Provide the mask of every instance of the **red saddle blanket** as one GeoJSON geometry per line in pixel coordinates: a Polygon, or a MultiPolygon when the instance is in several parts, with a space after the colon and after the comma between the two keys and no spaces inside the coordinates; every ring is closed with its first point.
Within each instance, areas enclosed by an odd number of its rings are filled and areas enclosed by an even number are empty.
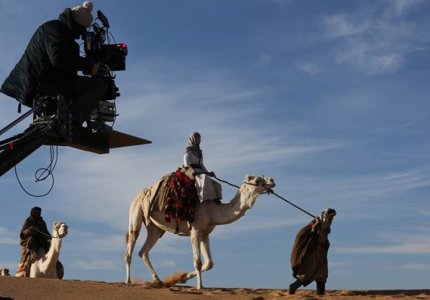
{"type": "Polygon", "coordinates": [[[195,185],[195,180],[190,178],[182,173],[180,167],[177,171],[163,177],[157,193],[153,200],[152,207],[153,208],[165,213],[165,218],[166,222],[170,222],[173,218],[179,222],[184,220],[193,223],[195,215],[196,208],[199,203],[199,200],[195,185]]]}

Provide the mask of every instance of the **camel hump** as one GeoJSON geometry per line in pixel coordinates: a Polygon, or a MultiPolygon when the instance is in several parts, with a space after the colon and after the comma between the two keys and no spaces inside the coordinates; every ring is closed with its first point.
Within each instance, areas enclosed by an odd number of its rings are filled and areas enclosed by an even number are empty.
{"type": "Polygon", "coordinates": [[[166,200],[168,196],[169,192],[169,183],[174,173],[170,173],[161,177],[159,181],[154,185],[156,186],[155,191],[153,188],[153,191],[152,196],[150,200],[150,211],[160,211],[162,212],[166,204],[166,200]]]}

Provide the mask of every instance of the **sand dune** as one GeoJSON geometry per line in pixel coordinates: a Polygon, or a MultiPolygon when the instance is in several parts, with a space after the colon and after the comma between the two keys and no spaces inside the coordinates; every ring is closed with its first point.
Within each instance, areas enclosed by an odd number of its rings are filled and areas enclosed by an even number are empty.
{"type": "Polygon", "coordinates": [[[8,277],[0,277],[0,300],[8,299],[19,300],[74,300],[78,299],[89,300],[118,300],[122,299],[133,300],[175,300],[179,299],[220,300],[248,300],[305,299],[309,300],[318,299],[352,300],[377,299],[385,300],[422,299],[430,299],[430,290],[371,290],[367,291],[329,290],[325,297],[318,297],[313,290],[299,290],[296,295],[288,295],[288,290],[278,289],[220,288],[209,288],[200,290],[187,286],[175,286],[168,288],[153,288],[146,284],[126,285],[122,283],[113,283],[90,281],[68,280],[36,279],[8,277]]]}

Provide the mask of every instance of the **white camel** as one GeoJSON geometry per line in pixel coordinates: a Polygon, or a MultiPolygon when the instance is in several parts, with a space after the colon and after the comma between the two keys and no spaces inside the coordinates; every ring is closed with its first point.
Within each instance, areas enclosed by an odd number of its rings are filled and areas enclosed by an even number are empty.
{"type": "Polygon", "coordinates": [[[139,252],[139,254],[147,268],[151,274],[155,284],[159,286],[163,285],[151,264],[149,257],[149,253],[158,240],[167,231],[173,234],[178,229],[178,235],[191,236],[194,264],[194,271],[189,273],[184,273],[179,281],[183,282],[197,276],[197,289],[201,289],[202,285],[201,272],[209,270],[213,267],[213,262],[210,251],[209,239],[209,235],[214,229],[216,225],[228,224],[233,222],[244,216],[246,211],[252,207],[259,195],[267,192],[275,186],[274,179],[267,177],[249,176],[245,176],[244,182],[234,197],[229,203],[221,204],[211,201],[203,201],[197,208],[195,214],[195,219],[190,230],[186,221],[182,221],[178,225],[174,219],[167,223],[163,212],[150,209],[150,202],[157,190],[157,184],[140,192],[131,203],[129,213],[129,227],[126,237],[127,249],[125,253],[126,271],[126,283],[130,285],[130,266],[132,258],[132,253],[141,229],[142,223],[144,223],[147,231],[147,235],[145,243],[139,252]],[[204,264],[202,264],[201,253],[204,259],[204,264]]]}
{"type": "Polygon", "coordinates": [[[10,276],[9,271],[9,269],[5,268],[1,268],[0,271],[0,276],[10,276]]]}
{"type": "Polygon", "coordinates": [[[50,247],[47,253],[42,247],[38,251],[38,257],[36,261],[31,265],[30,270],[30,278],[60,278],[61,280],[63,274],[58,274],[57,269],[57,264],[59,257],[62,243],[62,239],[67,235],[68,231],[68,226],[63,222],[57,222],[59,221],[53,223],[52,237],[50,247]]]}

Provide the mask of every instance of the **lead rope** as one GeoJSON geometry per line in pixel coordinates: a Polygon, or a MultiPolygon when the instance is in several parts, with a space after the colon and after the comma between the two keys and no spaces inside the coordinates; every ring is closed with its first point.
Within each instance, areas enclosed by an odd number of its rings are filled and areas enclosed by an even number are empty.
{"type": "Polygon", "coordinates": [[[221,179],[215,176],[213,176],[215,179],[221,182],[225,183],[229,185],[237,188],[240,189],[240,186],[233,184],[227,181],[221,179]]]}
{"type": "Polygon", "coordinates": [[[296,208],[300,210],[313,218],[315,218],[317,217],[307,211],[296,205],[288,200],[277,194],[271,189],[269,191],[269,194],[272,194],[276,196],[282,200],[286,202],[296,208]]]}
{"type": "Polygon", "coordinates": [[[56,229],[57,235],[56,237],[52,236],[51,235],[46,233],[34,228],[30,228],[31,230],[39,233],[46,236],[46,237],[53,238],[60,238],[57,236],[59,236],[58,232],[56,229]]]}
{"type": "MultiPolygon", "coordinates": [[[[296,208],[305,213],[313,218],[315,218],[317,217],[300,207],[288,200],[274,192],[272,189],[268,189],[268,191],[267,191],[269,195],[272,194],[296,208]]],[[[215,179],[219,181],[227,184],[234,187],[239,188],[240,188],[239,186],[231,183],[227,181],[221,179],[215,176],[213,176],[215,179]]]]}

